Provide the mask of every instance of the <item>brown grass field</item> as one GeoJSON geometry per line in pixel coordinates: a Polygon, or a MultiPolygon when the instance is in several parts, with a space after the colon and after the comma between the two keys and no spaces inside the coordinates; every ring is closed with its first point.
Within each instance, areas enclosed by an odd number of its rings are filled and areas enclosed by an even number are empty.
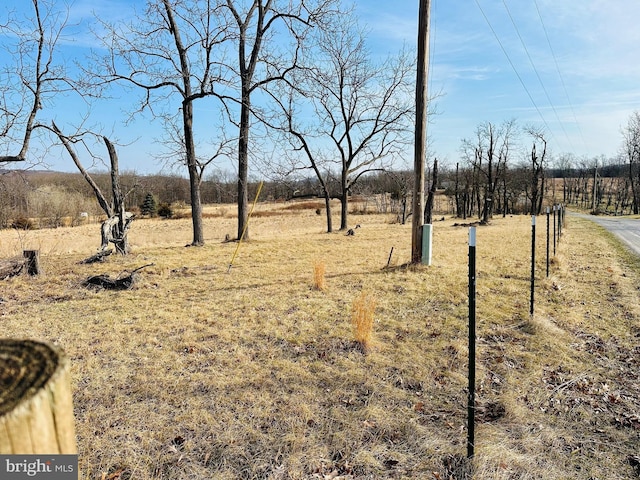
{"type": "MultiPolygon", "coordinates": [[[[63,347],[71,361],[81,478],[94,480],[161,479],[465,479],[468,334],[468,228],[451,219],[435,223],[433,265],[409,267],[411,229],[384,215],[351,215],[351,222],[362,224],[354,236],[325,233],[324,217],[311,208],[288,209],[283,205],[259,205],[250,225],[251,241],[241,245],[230,272],[228,266],[238,244],[222,240],[237,228],[232,206],[207,209],[205,247],[185,247],[191,240],[191,220],[136,220],[130,231],[132,254],[95,265],[78,264],[99,246],[99,225],[22,232],[0,231],[0,259],[20,254],[23,249],[40,249],[43,274],[38,277],[19,276],[0,282],[0,321],[2,336],[49,341],[63,347]],[[115,277],[152,262],[140,272],[134,288],[120,292],[91,290],[81,285],[87,277],[103,273],[115,277]],[[354,308],[369,308],[375,306],[365,349],[354,337],[354,308]],[[369,304],[359,307],[358,298],[369,298],[369,304]]],[[[477,400],[476,455],[472,463],[475,479],[631,479],[640,476],[640,346],[640,263],[612,237],[586,220],[569,217],[549,277],[545,279],[545,226],[539,220],[535,315],[529,316],[530,217],[495,218],[477,231],[477,400]]]]}

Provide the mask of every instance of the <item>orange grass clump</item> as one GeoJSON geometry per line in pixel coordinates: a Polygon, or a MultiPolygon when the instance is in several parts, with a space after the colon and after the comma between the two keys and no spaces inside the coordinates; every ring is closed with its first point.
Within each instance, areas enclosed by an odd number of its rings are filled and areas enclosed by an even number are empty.
{"type": "Polygon", "coordinates": [[[314,264],[314,285],[313,285],[315,289],[320,291],[324,291],[326,287],[325,274],[326,270],[326,266],[325,262],[321,261],[316,261],[314,264]]]}
{"type": "Polygon", "coordinates": [[[375,300],[368,292],[362,292],[354,301],[352,307],[352,320],[353,332],[355,340],[362,347],[365,352],[370,350],[372,341],[372,334],[375,308],[376,304],[375,300]]]}

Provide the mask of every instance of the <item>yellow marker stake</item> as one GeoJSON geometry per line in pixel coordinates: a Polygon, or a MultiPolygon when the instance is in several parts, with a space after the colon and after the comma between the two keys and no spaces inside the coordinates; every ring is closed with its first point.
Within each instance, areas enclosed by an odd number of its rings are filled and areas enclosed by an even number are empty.
{"type": "Polygon", "coordinates": [[[245,234],[248,227],[249,221],[258,199],[263,185],[263,181],[259,185],[257,192],[246,222],[244,227],[240,238],[238,242],[230,263],[228,269],[228,274],[231,269],[245,234]]]}

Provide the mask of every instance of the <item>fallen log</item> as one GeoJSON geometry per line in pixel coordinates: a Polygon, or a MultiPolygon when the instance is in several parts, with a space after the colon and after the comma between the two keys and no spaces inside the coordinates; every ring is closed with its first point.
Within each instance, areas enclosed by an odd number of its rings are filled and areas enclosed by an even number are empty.
{"type": "Polygon", "coordinates": [[[4,280],[11,277],[19,275],[25,267],[26,259],[22,257],[15,257],[15,258],[3,260],[0,260],[0,280],[4,280]]]}
{"type": "Polygon", "coordinates": [[[132,274],[122,278],[111,279],[108,275],[100,275],[89,277],[84,283],[85,286],[110,290],[127,290],[131,288],[135,281],[135,276],[132,274]]]}
{"type": "Polygon", "coordinates": [[[127,275],[113,279],[107,275],[103,274],[90,277],[82,284],[85,286],[91,288],[98,288],[110,290],[126,290],[131,289],[138,277],[137,272],[147,267],[155,265],[152,263],[137,268],[127,275]]]}
{"type": "Polygon", "coordinates": [[[16,257],[8,259],[0,260],[0,280],[4,280],[21,274],[21,273],[25,272],[32,276],[38,276],[41,272],[39,260],[39,250],[25,250],[22,257],[16,257]]]}
{"type": "Polygon", "coordinates": [[[107,257],[113,253],[113,249],[106,249],[100,251],[94,255],[83,260],[78,263],[83,264],[90,264],[100,262],[104,262],[106,258],[107,257]]]}

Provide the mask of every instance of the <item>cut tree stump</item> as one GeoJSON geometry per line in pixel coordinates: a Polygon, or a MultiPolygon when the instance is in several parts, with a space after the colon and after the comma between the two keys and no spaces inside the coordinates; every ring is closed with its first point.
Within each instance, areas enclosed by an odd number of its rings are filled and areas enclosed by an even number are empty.
{"type": "Polygon", "coordinates": [[[69,361],[60,350],[48,344],[27,340],[0,339],[0,454],[77,454],[69,369],[69,361]]]}
{"type": "Polygon", "coordinates": [[[27,273],[32,276],[40,275],[41,271],[40,269],[39,254],[39,250],[23,250],[23,256],[26,261],[27,273]]]}
{"type": "Polygon", "coordinates": [[[0,260],[0,280],[4,280],[18,275],[25,271],[31,276],[35,276],[41,273],[39,258],[39,250],[25,250],[22,257],[16,257],[9,259],[0,260]]]}

